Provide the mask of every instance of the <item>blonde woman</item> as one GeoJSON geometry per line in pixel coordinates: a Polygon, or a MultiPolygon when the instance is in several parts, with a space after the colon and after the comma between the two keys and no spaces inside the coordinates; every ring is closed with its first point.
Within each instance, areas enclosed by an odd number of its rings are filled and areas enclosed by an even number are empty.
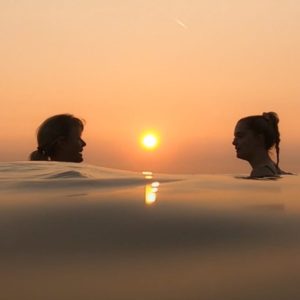
{"type": "Polygon", "coordinates": [[[83,162],[82,150],[87,145],[81,137],[84,127],[83,121],[70,114],[59,114],[51,117],[45,120],[39,127],[37,133],[37,149],[30,154],[30,160],[35,161],[53,161],[76,162],[83,162]]]}

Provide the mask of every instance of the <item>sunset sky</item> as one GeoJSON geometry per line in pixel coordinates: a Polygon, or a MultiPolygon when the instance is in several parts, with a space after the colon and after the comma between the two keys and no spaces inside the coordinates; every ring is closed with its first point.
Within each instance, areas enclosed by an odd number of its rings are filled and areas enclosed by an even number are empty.
{"type": "Polygon", "coordinates": [[[217,1],[199,0],[1,0],[0,5],[0,97],[1,101],[0,124],[2,145],[0,151],[1,161],[27,160],[29,153],[36,148],[35,133],[38,126],[46,118],[57,113],[71,113],[86,120],[86,125],[83,137],[87,144],[84,154],[85,162],[107,167],[139,171],[146,170],[171,173],[225,173],[248,172],[249,168],[246,162],[236,159],[232,142],[235,123],[241,117],[266,111],[275,111],[279,114],[282,139],[281,150],[281,168],[297,172],[300,168],[300,0],[221,0],[217,1]],[[148,152],[140,146],[141,133],[151,130],[157,132],[160,138],[159,148],[148,152]]]}

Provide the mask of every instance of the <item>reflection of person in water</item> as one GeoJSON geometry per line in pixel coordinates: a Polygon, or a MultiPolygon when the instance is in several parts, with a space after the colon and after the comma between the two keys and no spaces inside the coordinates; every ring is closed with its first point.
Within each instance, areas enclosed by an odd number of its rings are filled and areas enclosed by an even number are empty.
{"type": "Polygon", "coordinates": [[[43,122],[38,129],[37,136],[37,141],[38,145],[37,150],[31,153],[30,160],[35,161],[53,161],[76,162],[83,162],[82,151],[86,144],[81,138],[81,135],[84,128],[83,121],[69,114],[61,114],[50,117],[43,122]]]}
{"type": "Polygon", "coordinates": [[[252,168],[252,171],[249,177],[268,177],[277,176],[281,174],[290,174],[283,171],[279,168],[279,151],[280,135],[278,127],[279,119],[277,114],[273,112],[268,112],[261,115],[250,116],[240,119],[237,123],[235,128],[233,144],[235,147],[238,158],[243,159],[249,162],[252,168]],[[270,152],[274,147],[276,151],[276,163],[270,158],[270,152]]]}

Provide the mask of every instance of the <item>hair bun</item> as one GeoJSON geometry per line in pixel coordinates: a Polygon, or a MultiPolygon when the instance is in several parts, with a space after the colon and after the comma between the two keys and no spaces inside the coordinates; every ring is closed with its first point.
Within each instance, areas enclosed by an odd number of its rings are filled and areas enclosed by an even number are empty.
{"type": "Polygon", "coordinates": [[[279,122],[279,118],[277,113],[273,112],[264,112],[262,115],[266,120],[275,124],[278,124],[279,122]]]}

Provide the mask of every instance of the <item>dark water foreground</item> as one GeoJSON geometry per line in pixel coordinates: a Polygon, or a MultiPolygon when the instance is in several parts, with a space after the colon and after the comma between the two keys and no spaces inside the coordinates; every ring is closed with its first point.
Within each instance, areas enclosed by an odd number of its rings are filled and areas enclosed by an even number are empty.
{"type": "Polygon", "coordinates": [[[118,299],[207,300],[298,299],[300,294],[300,181],[298,176],[288,176],[275,180],[254,180],[238,179],[230,175],[214,175],[180,176],[144,174],[115,170],[80,164],[19,162],[17,163],[0,163],[0,300],[36,300],[118,299]]]}

